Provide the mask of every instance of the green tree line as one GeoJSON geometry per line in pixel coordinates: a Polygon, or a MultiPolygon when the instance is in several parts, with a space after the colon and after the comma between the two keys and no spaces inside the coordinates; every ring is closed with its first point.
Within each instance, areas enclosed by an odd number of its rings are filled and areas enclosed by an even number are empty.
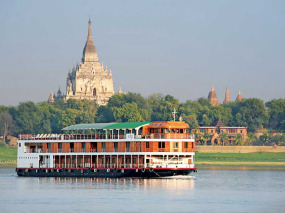
{"type": "Polygon", "coordinates": [[[68,101],[60,100],[53,103],[41,102],[40,103],[26,102],[21,103],[17,106],[0,106],[0,135],[5,137],[8,135],[15,135],[27,133],[35,134],[42,133],[58,133],[63,128],[67,126],[82,123],[123,122],[146,121],[168,121],[173,119],[172,112],[175,107],[177,111],[176,120],[181,116],[184,121],[188,123],[191,130],[200,126],[207,126],[216,125],[220,118],[225,126],[243,126],[248,127],[248,132],[254,132],[260,128],[264,128],[281,132],[285,132],[285,99],[275,99],[265,103],[261,100],[256,98],[245,99],[240,102],[236,101],[228,104],[222,104],[218,106],[212,106],[207,99],[203,98],[194,101],[188,100],[181,104],[178,99],[170,95],[153,94],[146,98],[136,93],[128,93],[126,94],[117,94],[111,97],[106,106],[98,106],[94,101],[69,99],[68,101]]]}

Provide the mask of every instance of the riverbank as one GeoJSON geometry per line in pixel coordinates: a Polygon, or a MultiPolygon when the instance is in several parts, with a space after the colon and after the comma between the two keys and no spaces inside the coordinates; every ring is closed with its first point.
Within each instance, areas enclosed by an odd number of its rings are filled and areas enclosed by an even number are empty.
{"type": "Polygon", "coordinates": [[[268,153],[264,152],[248,153],[208,153],[196,152],[195,155],[195,159],[197,164],[206,163],[210,164],[208,163],[220,162],[218,163],[225,162],[234,162],[238,163],[249,162],[281,162],[285,163],[285,153],[268,153]]]}
{"type": "Polygon", "coordinates": [[[1,147],[0,150],[0,167],[16,167],[17,159],[17,147],[1,147]]]}
{"type": "Polygon", "coordinates": [[[250,153],[204,153],[196,152],[195,159],[195,164],[198,169],[238,169],[242,170],[246,169],[263,170],[285,170],[285,153],[268,153],[264,152],[250,153]]]}

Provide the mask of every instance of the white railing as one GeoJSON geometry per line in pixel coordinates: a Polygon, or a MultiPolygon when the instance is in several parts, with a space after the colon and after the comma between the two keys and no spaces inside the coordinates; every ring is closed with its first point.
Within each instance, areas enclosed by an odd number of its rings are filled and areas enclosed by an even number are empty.
{"type": "Polygon", "coordinates": [[[164,133],[160,134],[156,133],[157,134],[149,134],[143,137],[142,135],[133,135],[133,137],[129,137],[129,134],[123,135],[113,135],[107,134],[109,135],[103,134],[39,134],[35,135],[31,134],[20,134],[19,137],[20,140],[86,140],[91,139],[89,140],[100,139],[130,139],[128,140],[135,139],[191,139],[195,140],[195,136],[192,134],[180,134],[164,133]]]}
{"type": "MultiPolygon", "coordinates": [[[[146,164],[104,164],[86,163],[82,164],[70,163],[60,163],[62,164],[56,163],[53,168],[103,168],[108,169],[108,168],[112,169],[119,168],[194,168],[194,164],[170,164],[172,163],[162,165],[160,164],[151,164],[149,163],[145,165],[146,164]]],[[[43,164],[45,163],[41,164],[41,168],[51,168],[49,164],[43,164]]]]}

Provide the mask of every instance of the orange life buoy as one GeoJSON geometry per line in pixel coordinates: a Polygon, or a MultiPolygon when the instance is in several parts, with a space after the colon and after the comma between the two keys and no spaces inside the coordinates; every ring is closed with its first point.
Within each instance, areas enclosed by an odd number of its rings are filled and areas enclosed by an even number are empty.
{"type": "Polygon", "coordinates": [[[98,164],[98,167],[101,167],[101,164],[98,164]]]}

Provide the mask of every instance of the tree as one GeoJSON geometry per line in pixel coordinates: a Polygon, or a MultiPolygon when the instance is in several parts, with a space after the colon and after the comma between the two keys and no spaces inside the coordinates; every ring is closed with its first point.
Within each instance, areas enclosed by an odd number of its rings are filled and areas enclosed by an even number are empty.
{"type": "Polygon", "coordinates": [[[222,141],[224,147],[225,143],[229,142],[228,141],[228,136],[226,132],[221,132],[219,136],[220,141],[222,141]]]}
{"type": "Polygon", "coordinates": [[[242,145],[243,139],[242,135],[241,134],[237,134],[234,140],[235,145],[242,145]]]}
{"type": "Polygon", "coordinates": [[[269,116],[269,127],[272,129],[279,129],[284,131],[285,129],[284,127],[283,129],[281,124],[284,120],[285,122],[285,99],[276,99],[270,101],[265,104],[266,105],[269,116]]]}
{"type": "Polygon", "coordinates": [[[256,137],[254,133],[250,132],[247,134],[246,140],[245,140],[247,144],[247,145],[251,145],[252,143],[256,141],[256,137]]]}
{"type": "MultiPolygon", "coordinates": [[[[164,97],[161,95],[154,94],[156,95],[151,95],[148,100],[149,105],[151,108],[151,120],[154,121],[168,121],[173,120],[172,113],[174,109],[174,108],[178,109],[179,103],[179,101],[173,97],[169,95],[167,95],[164,97]]],[[[176,121],[178,118],[179,117],[176,117],[176,121]]]]}
{"type": "Polygon", "coordinates": [[[204,145],[207,145],[207,143],[210,139],[210,134],[207,132],[205,132],[202,137],[203,138],[201,138],[203,142],[204,140],[204,145]]]}
{"type": "Polygon", "coordinates": [[[113,114],[114,117],[116,122],[138,122],[143,121],[143,119],[139,111],[136,103],[125,103],[122,108],[114,107],[112,108],[113,114]]]}
{"type": "Polygon", "coordinates": [[[278,144],[282,144],[280,143],[285,142],[284,140],[284,136],[281,134],[275,134],[274,137],[273,135],[271,140],[273,140],[271,141],[278,145],[278,144]]]}
{"type": "Polygon", "coordinates": [[[237,101],[226,106],[228,106],[232,108],[232,112],[235,117],[235,119],[233,123],[230,124],[233,126],[247,126],[249,131],[250,132],[254,132],[258,129],[267,125],[268,123],[269,117],[264,104],[262,100],[255,98],[251,98],[249,99],[245,99],[241,102],[237,101]]]}
{"type": "Polygon", "coordinates": [[[16,121],[18,128],[18,133],[29,133],[34,134],[41,133],[42,131],[41,126],[42,128],[42,121],[44,120],[44,116],[42,112],[37,105],[36,105],[32,102],[23,102],[25,103],[20,103],[16,110],[14,117],[16,121]]]}
{"type": "Polygon", "coordinates": [[[192,115],[188,115],[188,116],[184,114],[181,115],[184,120],[189,126],[189,128],[190,130],[199,128],[199,126],[198,122],[196,118],[196,116],[192,115]]]}
{"type": "Polygon", "coordinates": [[[5,142],[5,140],[8,134],[12,134],[14,131],[15,124],[14,120],[10,114],[7,112],[5,111],[1,113],[0,124],[0,131],[3,136],[3,142],[5,142]]]}
{"type": "Polygon", "coordinates": [[[96,119],[95,119],[97,123],[103,123],[114,122],[115,120],[114,116],[113,115],[112,111],[109,107],[105,106],[100,106],[98,109],[96,117],[96,119]]]}

